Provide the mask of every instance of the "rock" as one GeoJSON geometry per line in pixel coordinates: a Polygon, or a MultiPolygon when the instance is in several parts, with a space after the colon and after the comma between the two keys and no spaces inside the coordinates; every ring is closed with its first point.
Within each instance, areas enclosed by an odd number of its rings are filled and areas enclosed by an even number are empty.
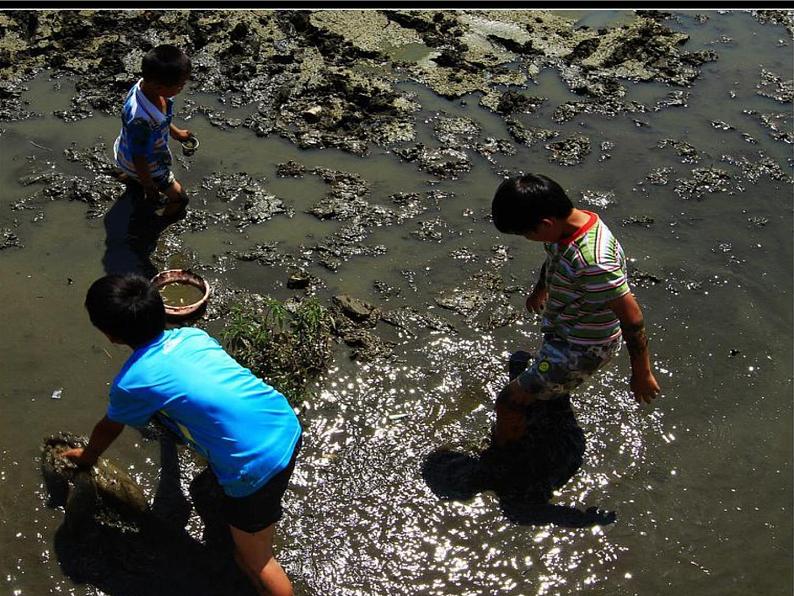
{"type": "MultiPolygon", "coordinates": [[[[87,471],[82,471],[75,463],[60,456],[67,449],[75,447],[85,447],[88,439],[65,433],[61,433],[45,439],[42,450],[41,461],[41,468],[48,493],[53,504],[63,504],[68,500],[71,489],[77,479],[84,490],[83,496],[94,490],[101,506],[113,508],[123,515],[135,517],[144,514],[148,509],[148,503],[142,490],[126,473],[104,458],[100,458],[95,466],[87,471]]],[[[90,511],[79,511],[79,505],[94,506],[90,499],[79,498],[70,503],[71,513],[78,516],[94,513],[90,511]]]]}
{"type": "Polygon", "coordinates": [[[291,274],[287,281],[287,287],[291,289],[304,289],[310,286],[311,280],[311,276],[304,272],[296,272],[291,274]]]}
{"type": "Polygon", "coordinates": [[[356,323],[368,322],[375,318],[379,317],[379,312],[377,308],[368,303],[345,294],[341,295],[337,295],[333,297],[333,304],[340,309],[343,314],[356,323]]]}
{"type": "Polygon", "coordinates": [[[313,106],[308,108],[302,112],[303,117],[310,122],[317,122],[319,119],[323,111],[322,107],[318,106],[313,106]]]}
{"type": "Polygon", "coordinates": [[[298,178],[303,176],[306,171],[306,166],[292,160],[287,161],[289,162],[277,164],[277,175],[281,177],[294,177],[298,178]]]}

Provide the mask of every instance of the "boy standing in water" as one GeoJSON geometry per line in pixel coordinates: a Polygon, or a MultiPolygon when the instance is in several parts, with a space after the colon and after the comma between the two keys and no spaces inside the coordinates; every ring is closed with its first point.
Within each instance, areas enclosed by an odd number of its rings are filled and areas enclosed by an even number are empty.
{"type": "Polygon", "coordinates": [[[526,429],[526,413],[537,400],[549,400],[569,392],[610,361],[620,349],[622,335],[628,348],[632,371],[630,386],[637,402],[651,403],[661,389],[652,373],[642,312],[629,287],[624,253],[618,241],[595,213],[574,208],[561,186],[545,176],[528,174],[507,179],[497,189],[492,204],[493,221],[499,232],[520,235],[530,240],[543,242],[547,256],[538,280],[526,303],[527,309],[542,315],[543,341],[537,356],[528,368],[501,390],[496,402],[495,447],[505,447],[518,440],[526,429]]]}
{"type": "Polygon", "coordinates": [[[182,143],[192,135],[188,130],[180,129],[172,124],[174,97],[181,92],[191,73],[191,61],[178,47],[164,44],[151,49],[142,60],[142,77],[128,92],[121,115],[122,127],[114,145],[115,161],[121,172],[119,179],[123,181],[133,179],[142,185],[147,200],[158,206],[161,192],[169,198],[162,215],[167,220],[176,219],[184,214],[188,199],[181,184],[176,180],[171,170],[172,158],[168,145],[169,135],[182,143]]]}
{"type": "Polygon", "coordinates": [[[207,459],[224,492],[223,511],[234,541],[236,561],[261,593],[282,596],[292,595],[291,582],[273,555],[272,547],[276,523],[282,516],[281,500],[287,488],[301,443],[301,428],[296,416],[285,397],[239,364],[211,337],[202,330],[191,328],[165,330],[165,310],[159,291],[145,278],[134,275],[108,275],[94,282],[88,291],[85,303],[91,322],[112,342],[129,346],[133,351],[111,386],[107,413],[95,426],[86,447],[68,450],[64,456],[91,467],[127,425],[142,426],[155,414],[192,448],[207,459]]]}

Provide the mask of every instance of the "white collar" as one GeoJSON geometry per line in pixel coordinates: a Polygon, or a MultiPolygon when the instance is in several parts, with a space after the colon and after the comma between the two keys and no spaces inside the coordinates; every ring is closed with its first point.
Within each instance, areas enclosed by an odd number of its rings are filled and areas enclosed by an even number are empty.
{"type": "MultiPolygon", "coordinates": [[[[166,115],[161,112],[159,108],[152,103],[146,96],[141,89],[142,77],[136,84],[136,99],[148,116],[159,124],[166,120],[166,115]]],[[[168,106],[168,100],[166,100],[166,110],[168,106]]]]}

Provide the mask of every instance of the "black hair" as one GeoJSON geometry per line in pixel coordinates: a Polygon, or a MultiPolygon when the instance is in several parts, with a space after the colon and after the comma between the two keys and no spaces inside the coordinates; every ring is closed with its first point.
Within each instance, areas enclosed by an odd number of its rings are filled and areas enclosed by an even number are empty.
{"type": "Polygon", "coordinates": [[[192,69],[192,64],[188,56],[178,47],[168,44],[163,44],[155,47],[145,54],[142,60],[142,73],[144,80],[169,86],[175,85],[189,76],[192,69]]]}
{"type": "Polygon", "coordinates": [[[506,179],[499,185],[492,202],[492,215],[494,224],[501,233],[524,235],[536,229],[541,220],[545,218],[565,218],[573,211],[573,204],[559,184],[544,175],[525,174],[506,179]]]}
{"type": "Polygon", "coordinates": [[[164,332],[166,319],[164,305],[159,291],[145,277],[129,274],[127,275],[107,275],[95,281],[86,294],[85,305],[92,323],[101,331],[133,347],[141,346],[164,332]]]}

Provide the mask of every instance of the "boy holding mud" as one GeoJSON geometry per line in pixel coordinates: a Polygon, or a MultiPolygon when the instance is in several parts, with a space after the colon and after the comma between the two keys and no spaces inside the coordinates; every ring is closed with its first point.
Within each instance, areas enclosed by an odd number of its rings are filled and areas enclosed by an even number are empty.
{"type": "Polygon", "coordinates": [[[239,364],[206,332],[193,328],[165,329],[165,310],[159,291],[145,278],[134,275],[109,275],[95,281],[87,292],[85,303],[91,322],[112,342],[129,346],[133,352],[111,385],[107,413],[95,426],[86,447],[68,450],[63,454],[81,465],[92,466],[126,426],[144,426],[155,415],[197,452],[207,459],[224,492],[222,508],[234,542],[236,560],[260,593],[282,596],[292,595],[291,582],[273,555],[272,547],[276,522],[282,517],[282,501],[300,449],[302,431],[296,416],[285,397],[239,364]]]}
{"type": "Polygon", "coordinates": [[[114,145],[115,162],[120,171],[117,176],[121,181],[134,180],[142,186],[146,197],[155,207],[159,206],[160,193],[164,193],[168,200],[162,215],[165,220],[177,219],[184,215],[188,199],[181,184],[176,180],[171,170],[172,158],[168,145],[168,136],[185,143],[192,135],[190,131],[178,128],[172,123],[174,97],[181,92],[191,73],[191,61],[179,48],[164,43],[152,49],[142,59],[142,77],[128,92],[121,115],[122,127],[114,145]]]}
{"type": "Polygon", "coordinates": [[[528,174],[507,179],[497,188],[492,204],[493,221],[499,232],[520,235],[529,240],[543,242],[546,256],[538,281],[526,302],[528,310],[542,315],[543,342],[535,359],[525,371],[503,388],[496,400],[496,424],[493,437],[496,448],[509,446],[519,440],[526,428],[526,416],[533,403],[554,398],[569,392],[610,361],[620,349],[622,335],[628,348],[632,371],[630,386],[637,402],[651,403],[661,389],[652,373],[642,312],[628,285],[626,261],[621,245],[595,213],[574,208],[568,196],[556,182],[543,175],[528,174]]]}

